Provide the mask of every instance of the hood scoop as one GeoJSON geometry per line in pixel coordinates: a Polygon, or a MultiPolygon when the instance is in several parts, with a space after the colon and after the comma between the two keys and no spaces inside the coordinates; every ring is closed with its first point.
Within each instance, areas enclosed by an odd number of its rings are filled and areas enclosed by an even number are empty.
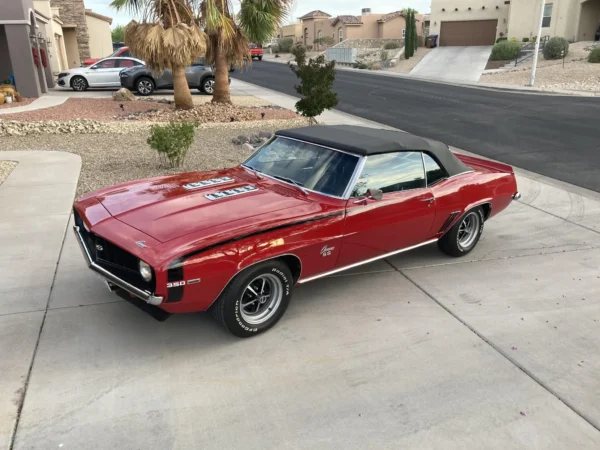
{"type": "Polygon", "coordinates": [[[238,195],[258,190],[258,188],[253,185],[246,185],[227,190],[214,192],[206,195],[205,196],[207,199],[212,201],[230,197],[236,195],[238,195]]]}
{"type": "Polygon", "coordinates": [[[193,190],[215,185],[227,183],[235,181],[232,177],[221,177],[219,178],[214,178],[196,182],[191,183],[183,185],[182,187],[187,190],[193,190]]]}

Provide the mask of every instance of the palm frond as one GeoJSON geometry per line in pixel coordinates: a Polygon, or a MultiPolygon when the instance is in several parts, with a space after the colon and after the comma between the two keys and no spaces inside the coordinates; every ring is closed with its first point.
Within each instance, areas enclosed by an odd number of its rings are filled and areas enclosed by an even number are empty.
{"type": "Polygon", "coordinates": [[[289,14],[289,9],[293,1],[291,0],[242,0],[240,6],[240,10],[238,14],[239,25],[247,37],[252,41],[260,43],[265,42],[273,36],[275,29],[283,23],[287,18],[289,14]]]}

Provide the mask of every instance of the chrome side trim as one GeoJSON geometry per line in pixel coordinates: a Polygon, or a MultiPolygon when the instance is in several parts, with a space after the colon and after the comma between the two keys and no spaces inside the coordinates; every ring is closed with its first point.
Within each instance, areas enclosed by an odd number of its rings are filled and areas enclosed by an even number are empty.
{"type": "Polygon", "coordinates": [[[144,291],[130,284],[111,273],[95,263],[92,259],[90,253],[85,245],[78,226],[74,226],[74,231],[81,249],[85,257],[88,267],[99,274],[109,282],[119,287],[152,305],[160,305],[164,297],[156,296],[146,291],[144,291]]]}
{"type": "Polygon", "coordinates": [[[402,249],[392,252],[388,253],[353,264],[340,268],[304,279],[299,279],[298,284],[302,284],[324,277],[347,270],[356,267],[376,261],[382,259],[401,253],[415,249],[438,241],[437,238],[419,244],[402,249]]]}
{"type": "Polygon", "coordinates": [[[367,156],[361,157],[355,168],[355,172],[353,174],[343,195],[343,200],[349,200],[354,188],[358,181],[363,170],[367,160],[367,156]]]}

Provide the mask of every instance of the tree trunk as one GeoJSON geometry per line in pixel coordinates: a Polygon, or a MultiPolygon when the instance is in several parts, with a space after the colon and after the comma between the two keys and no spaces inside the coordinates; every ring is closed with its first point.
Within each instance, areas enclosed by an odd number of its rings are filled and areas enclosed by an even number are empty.
{"type": "Polygon", "coordinates": [[[173,79],[174,99],[176,109],[192,109],[194,105],[192,97],[185,74],[185,70],[184,67],[174,67],[172,70],[173,79]]]}
{"type": "Polygon", "coordinates": [[[224,103],[229,104],[231,103],[229,86],[229,64],[227,60],[226,55],[222,48],[217,44],[215,54],[215,83],[212,101],[214,103],[224,103]]]}

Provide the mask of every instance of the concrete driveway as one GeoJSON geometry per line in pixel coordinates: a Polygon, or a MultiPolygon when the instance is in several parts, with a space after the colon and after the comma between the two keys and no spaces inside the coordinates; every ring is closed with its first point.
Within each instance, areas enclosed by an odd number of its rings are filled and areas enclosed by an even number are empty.
{"type": "MultiPolygon", "coordinates": [[[[0,435],[13,449],[198,449],[362,449],[433,448],[456,449],[600,449],[600,391],[598,382],[600,342],[600,195],[522,173],[517,180],[524,197],[488,223],[476,250],[461,260],[441,255],[435,245],[302,286],[281,322],[267,333],[248,340],[234,339],[205,314],[178,315],[161,324],[108,292],[101,280],[86,268],[72,232],[68,230],[47,307],[23,300],[21,308],[9,292],[0,298],[0,401],[0,435]],[[15,438],[9,436],[20,415],[15,438]]],[[[4,263],[29,256],[14,254],[4,263]]]]}
{"type": "Polygon", "coordinates": [[[477,83],[488,62],[491,52],[492,46],[468,46],[466,47],[438,47],[434,49],[427,55],[420,62],[409,74],[413,76],[454,82],[477,83]]]}

